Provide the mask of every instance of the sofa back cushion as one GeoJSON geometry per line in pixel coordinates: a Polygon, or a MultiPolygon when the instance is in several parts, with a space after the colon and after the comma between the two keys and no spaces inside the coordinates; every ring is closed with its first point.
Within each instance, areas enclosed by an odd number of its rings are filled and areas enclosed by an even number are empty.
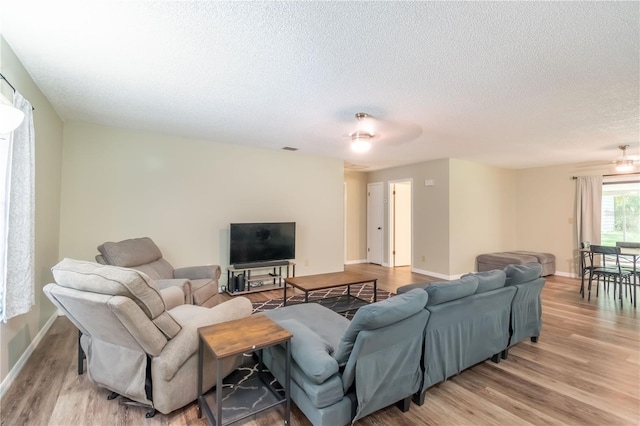
{"type": "Polygon", "coordinates": [[[147,264],[142,264],[132,268],[144,273],[154,280],[169,279],[174,279],[174,269],[163,257],[157,260],[147,264]]]}
{"type": "Polygon", "coordinates": [[[490,270],[492,271],[487,271],[470,274],[463,275],[462,277],[472,276],[478,279],[478,286],[475,292],[475,294],[483,293],[489,291],[504,287],[506,280],[506,273],[502,270],[490,270]]]}
{"type": "Polygon", "coordinates": [[[425,291],[420,289],[414,289],[403,294],[394,296],[386,300],[367,305],[359,308],[347,329],[341,339],[338,347],[334,355],[337,362],[342,365],[347,362],[352,350],[358,334],[361,330],[371,330],[386,326],[403,320],[421,311],[425,306],[429,297],[425,291]]]}
{"type": "Polygon", "coordinates": [[[535,280],[537,278],[541,277],[543,268],[541,264],[537,263],[529,263],[522,265],[508,265],[504,270],[506,274],[506,282],[505,286],[517,285],[523,283],[535,280]]]}
{"type": "Polygon", "coordinates": [[[425,289],[429,296],[427,303],[427,306],[436,305],[468,296],[474,294],[478,286],[478,279],[474,276],[466,276],[454,281],[430,283],[425,289]]]}
{"type": "Polygon", "coordinates": [[[163,257],[162,253],[155,243],[148,237],[129,239],[118,242],[106,242],[97,247],[106,264],[123,267],[134,267],[151,263],[163,257]]]}
{"type": "Polygon", "coordinates": [[[126,296],[135,302],[149,319],[153,321],[157,328],[169,339],[175,336],[181,329],[180,325],[166,312],[164,302],[159,292],[150,278],[143,273],[132,269],[108,265],[101,265],[96,263],[65,258],[51,269],[55,280],[60,286],[94,293],[115,296],[126,296]]]}

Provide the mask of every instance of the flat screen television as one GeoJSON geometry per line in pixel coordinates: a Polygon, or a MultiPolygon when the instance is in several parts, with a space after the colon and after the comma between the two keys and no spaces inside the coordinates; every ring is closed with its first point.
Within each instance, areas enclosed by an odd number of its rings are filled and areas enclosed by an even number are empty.
{"type": "Polygon", "coordinates": [[[249,264],[258,264],[295,259],[295,238],[296,222],[279,222],[275,223],[230,223],[230,265],[239,266],[249,264]]]}

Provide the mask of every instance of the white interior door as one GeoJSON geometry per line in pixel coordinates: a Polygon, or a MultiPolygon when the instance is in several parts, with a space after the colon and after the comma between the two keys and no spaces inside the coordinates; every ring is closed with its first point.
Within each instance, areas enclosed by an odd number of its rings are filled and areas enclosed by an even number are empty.
{"type": "Polygon", "coordinates": [[[391,266],[410,266],[412,249],[411,238],[412,234],[411,201],[411,181],[398,182],[390,183],[390,191],[392,203],[390,203],[390,223],[392,228],[390,234],[390,239],[391,266]]]}
{"type": "Polygon", "coordinates": [[[383,228],[384,213],[383,184],[380,182],[378,183],[371,183],[367,185],[368,196],[367,197],[367,259],[369,263],[383,264],[383,256],[384,226],[383,228]]]}

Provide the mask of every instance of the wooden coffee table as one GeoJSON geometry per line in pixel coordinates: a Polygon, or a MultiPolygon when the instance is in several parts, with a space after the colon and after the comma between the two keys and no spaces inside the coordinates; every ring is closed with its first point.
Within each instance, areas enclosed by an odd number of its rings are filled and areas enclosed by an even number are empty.
{"type": "Polygon", "coordinates": [[[349,310],[355,309],[371,302],[362,299],[356,296],[351,295],[350,286],[356,284],[360,284],[373,283],[373,302],[377,302],[377,279],[370,276],[355,272],[345,271],[340,272],[285,278],[284,295],[284,306],[287,306],[287,284],[293,287],[303,291],[305,295],[304,303],[309,303],[309,292],[319,290],[330,289],[340,287],[347,286],[347,294],[329,298],[314,300],[314,302],[319,303],[337,312],[343,312],[349,310]]]}
{"type": "Polygon", "coordinates": [[[284,405],[285,409],[284,418],[284,424],[289,426],[290,416],[290,374],[291,352],[290,342],[292,334],[265,315],[251,315],[249,317],[198,328],[199,340],[198,363],[198,418],[202,417],[203,410],[210,424],[220,426],[233,423],[279,405],[284,405]],[[222,359],[254,351],[259,352],[258,380],[270,391],[254,404],[250,413],[240,416],[233,416],[229,419],[223,419],[222,409],[223,395],[222,359]],[[278,344],[284,344],[286,353],[285,368],[285,383],[281,383],[284,389],[284,397],[281,396],[264,375],[262,349],[278,344]],[[210,351],[216,360],[216,369],[217,377],[215,401],[216,413],[212,411],[206,397],[203,392],[203,360],[205,349],[210,351]]]}

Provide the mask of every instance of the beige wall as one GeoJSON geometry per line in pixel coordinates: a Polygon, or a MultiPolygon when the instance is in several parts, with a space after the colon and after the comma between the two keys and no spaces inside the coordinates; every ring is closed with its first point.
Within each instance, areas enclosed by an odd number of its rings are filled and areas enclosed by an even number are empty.
{"type": "Polygon", "coordinates": [[[450,227],[449,231],[450,249],[450,261],[448,274],[454,276],[476,270],[475,259],[478,254],[516,249],[515,180],[515,171],[458,159],[450,159],[450,227]]]}
{"type": "MultiPolygon", "coordinates": [[[[412,271],[447,279],[475,270],[475,257],[480,253],[515,249],[516,239],[514,195],[515,185],[515,171],[457,159],[443,159],[367,173],[369,182],[384,182],[385,200],[385,223],[388,223],[388,181],[404,179],[411,179],[413,183],[413,244],[412,271]],[[429,187],[424,183],[430,181],[429,187]]],[[[388,229],[385,229],[385,261],[389,260],[388,239],[388,229]]]]}
{"type": "Polygon", "coordinates": [[[297,275],[344,270],[344,244],[343,163],[339,160],[308,156],[298,152],[276,151],[77,123],[66,123],[65,129],[60,256],[92,260],[100,243],[148,235],[158,244],[164,255],[175,267],[211,263],[228,266],[228,226],[232,222],[295,221],[297,225],[296,247],[297,275]]]}
{"type": "Polygon", "coordinates": [[[345,224],[346,240],[346,255],[345,259],[347,264],[366,262],[367,258],[366,224],[367,174],[362,172],[345,172],[344,177],[346,196],[346,220],[345,224]]]}
{"type": "MultiPolygon", "coordinates": [[[[389,219],[388,202],[388,182],[395,180],[412,180],[413,198],[413,232],[412,269],[417,272],[444,277],[448,276],[449,260],[449,160],[435,160],[426,162],[376,171],[368,173],[368,183],[383,182],[385,206],[384,231],[384,254],[385,264],[388,264],[389,255],[388,228],[389,219]],[[435,186],[424,186],[425,179],[434,180],[435,186]]],[[[363,209],[366,211],[366,199],[363,209]]]]}
{"type": "MultiPolygon", "coordinates": [[[[581,163],[537,168],[510,170],[457,159],[449,159],[422,163],[367,173],[367,182],[384,182],[385,200],[387,200],[388,180],[413,179],[414,202],[413,259],[412,270],[441,278],[452,278],[475,269],[475,257],[482,253],[513,250],[529,250],[555,254],[557,275],[575,276],[577,260],[575,245],[575,183],[572,176],[615,173],[609,165],[587,167],[581,163]],[[434,179],[434,186],[424,186],[424,179],[434,179]]],[[[359,207],[363,212],[366,223],[366,198],[359,207]]],[[[388,259],[387,234],[385,229],[385,259],[388,259]]],[[[385,202],[385,222],[388,216],[387,206],[385,202]]],[[[366,245],[366,227],[362,236],[366,245]]]]}
{"type": "Polygon", "coordinates": [[[11,83],[19,91],[34,105],[36,178],[35,185],[35,202],[36,206],[35,221],[35,304],[29,313],[11,319],[5,324],[0,324],[0,376],[3,392],[13,379],[9,374],[16,364],[24,362],[27,355],[41,338],[41,331],[55,315],[54,307],[43,294],[42,287],[53,279],[49,270],[58,260],[58,251],[60,207],[61,163],[63,139],[63,123],[47,100],[34,83],[20,62],[4,39],[0,37],[0,71],[11,83]]]}
{"type": "Polygon", "coordinates": [[[571,177],[576,176],[615,173],[609,165],[597,167],[584,167],[576,164],[516,170],[516,209],[517,245],[519,249],[548,252],[554,254],[556,258],[556,269],[558,275],[575,276],[577,262],[575,221],[575,190],[576,182],[571,177]]]}

